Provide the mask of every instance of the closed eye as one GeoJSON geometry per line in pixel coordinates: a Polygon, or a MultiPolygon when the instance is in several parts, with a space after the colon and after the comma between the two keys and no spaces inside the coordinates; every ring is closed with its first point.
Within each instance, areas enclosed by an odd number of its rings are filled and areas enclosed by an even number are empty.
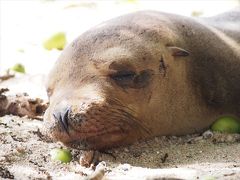
{"type": "Polygon", "coordinates": [[[130,71],[118,71],[117,73],[113,74],[110,75],[111,78],[116,81],[132,81],[134,78],[136,74],[134,73],[136,72],[130,71]]]}
{"type": "Polygon", "coordinates": [[[117,72],[109,75],[112,80],[119,86],[125,88],[131,88],[138,89],[146,87],[150,82],[152,78],[153,73],[154,74],[153,70],[149,69],[145,69],[147,70],[140,71],[137,75],[134,71],[122,70],[117,72]]]}

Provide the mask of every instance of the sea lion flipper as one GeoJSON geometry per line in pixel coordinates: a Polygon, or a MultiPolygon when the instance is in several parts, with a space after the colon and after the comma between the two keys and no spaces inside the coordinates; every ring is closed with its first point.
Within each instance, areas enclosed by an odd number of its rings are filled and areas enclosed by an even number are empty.
{"type": "Polygon", "coordinates": [[[188,56],[190,53],[186,50],[178,47],[172,46],[168,46],[168,49],[172,52],[172,56],[188,56]]]}

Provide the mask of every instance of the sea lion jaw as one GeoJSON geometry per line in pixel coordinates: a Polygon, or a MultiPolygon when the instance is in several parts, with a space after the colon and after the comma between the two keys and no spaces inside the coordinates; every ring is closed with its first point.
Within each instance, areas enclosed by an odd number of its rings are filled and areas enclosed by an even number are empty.
{"type": "Polygon", "coordinates": [[[94,103],[95,104],[83,110],[76,113],[70,112],[68,119],[68,124],[67,129],[57,120],[53,116],[50,124],[48,124],[48,127],[50,135],[54,140],[59,141],[66,145],[74,148],[83,149],[93,149],[97,150],[102,149],[115,147],[132,143],[139,139],[141,133],[137,128],[138,125],[135,126],[135,123],[131,123],[132,120],[125,120],[129,117],[124,117],[124,115],[119,115],[120,112],[114,116],[115,115],[107,112],[111,112],[110,108],[114,111],[112,107],[96,107],[101,105],[100,104],[94,103]]]}
{"type": "Polygon", "coordinates": [[[68,146],[80,149],[94,149],[96,150],[109,148],[132,143],[141,138],[148,133],[141,126],[131,109],[129,107],[125,107],[121,102],[112,97],[108,97],[102,93],[96,92],[96,86],[87,85],[78,91],[77,96],[73,91],[70,95],[65,89],[66,94],[54,93],[59,94],[58,98],[55,96],[48,109],[45,114],[44,121],[45,119],[45,127],[48,131],[48,133],[54,140],[59,141],[68,146]]]}

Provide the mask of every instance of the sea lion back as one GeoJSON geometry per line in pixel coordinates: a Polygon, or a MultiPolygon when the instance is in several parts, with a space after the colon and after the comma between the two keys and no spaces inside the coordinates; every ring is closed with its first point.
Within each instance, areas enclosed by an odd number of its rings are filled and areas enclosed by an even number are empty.
{"type": "Polygon", "coordinates": [[[207,22],[214,27],[223,32],[232,38],[237,42],[239,43],[239,47],[240,45],[240,7],[235,9],[234,9],[231,11],[220,14],[209,18],[206,18],[207,22]]]}

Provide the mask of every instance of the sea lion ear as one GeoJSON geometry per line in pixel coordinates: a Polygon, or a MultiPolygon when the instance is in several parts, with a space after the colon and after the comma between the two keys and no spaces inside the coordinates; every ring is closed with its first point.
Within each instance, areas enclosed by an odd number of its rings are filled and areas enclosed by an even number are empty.
{"type": "Polygon", "coordinates": [[[183,57],[188,56],[189,56],[189,52],[188,51],[178,47],[172,46],[168,46],[168,48],[170,51],[172,55],[172,56],[176,57],[181,56],[185,56],[183,57]]]}

